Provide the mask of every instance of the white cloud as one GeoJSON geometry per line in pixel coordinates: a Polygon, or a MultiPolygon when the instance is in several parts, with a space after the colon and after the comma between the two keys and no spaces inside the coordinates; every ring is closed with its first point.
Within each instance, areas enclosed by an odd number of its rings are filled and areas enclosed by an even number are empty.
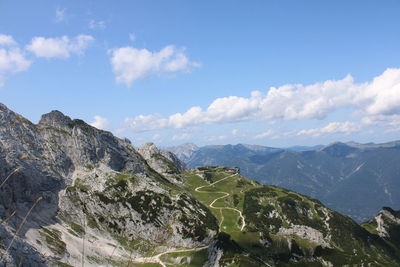
{"type": "Polygon", "coordinates": [[[166,128],[168,125],[168,120],[165,119],[158,115],[140,115],[133,118],[127,118],[124,120],[124,124],[129,128],[136,129],[134,130],[141,131],[146,131],[159,129],[166,128]]]}
{"type": "Polygon", "coordinates": [[[129,36],[130,41],[134,42],[135,40],[136,42],[136,35],[134,33],[130,33],[129,36]]]}
{"type": "MultiPolygon", "coordinates": [[[[182,128],[195,125],[218,123],[216,124],[253,120],[278,120],[323,119],[330,113],[338,109],[346,107],[352,108],[357,113],[362,116],[374,116],[379,115],[388,116],[400,112],[400,69],[387,69],[384,73],[374,78],[371,82],[361,83],[355,83],[352,76],[348,75],[343,80],[329,80],[311,85],[291,84],[278,87],[272,87],[265,95],[259,91],[252,92],[250,98],[231,96],[215,99],[204,111],[201,107],[195,106],[182,113],[173,114],[167,117],[158,116],[157,121],[163,123],[154,123],[153,119],[148,126],[145,119],[155,115],[142,115],[128,119],[133,129],[139,131],[166,128],[182,128]]],[[[131,76],[131,80],[136,78],[131,76]]]]}
{"type": "Polygon", "coordinates": [[[400,114],[394,114],[392,115],[370,115],[362,118],[362,123],[365,125],[383,125],[381,124],[395,126],[400,126],[400,114]]]}
{"type": "Polygon", "coordinates": [[[101,30],[106,28],[106,23],[107,22],[103,21],[90,20],[88,24],[89,29],[95,30],[96,29],[101,29],[101,30]]]}
{"type": "Polygon", "coordinates": [[[66,8],[57,8],[55,14],[55,20],[57,23],[61,22],[66,21],[66,8]]]}
{"type": "Polygon", "coordinates": [[[187,133],[184,133],[180,135],[176,135],[172,136],[172,140],[176,141],[179,140],[183,140],[188,139],[192,137],[192,135],[187,133]]]}
{"type": "Polygon", "coordinates": [[[12,36],[0,34],[0,87],[4,86],[6,78],[8,75],[20,72],[26,71],[30,66],[32,62],[25,57],[24,52],[20,49],[15,41],[12,36]]]}
{"type": "Polygon", "coordinates": [[[363,117],[361,121],[363,125],[370,126],[379,126],[377,127],[383,126],[386,128],[385,133],[396,132],[400,130],[400,114],[394,114],[392,115],[371,115],[364,117],[363,117]]]}
{"type": "Polygon", "coordinates": [[[90,125],[99,129],[104,129],[109,126],[109,121],[105,118],[98,115],[96,115],[95,117],[94,115],[94,120],[90,125]]]}
{"type": "Polygon", "coordinates": [[[173,46],[167,46],[157,52],[152,52],[146,49],[139,49],[128,46],[111,50],[111,62],[113,70],[116,75],[116,82],[125,84],[126,86],[130,87],[134,81],[152,75],[164,73],[169,73],[181,71],[188,71],[195,67],[199,66],[199,63],[190,61],[184,52],[184,49],[178,49],[173,46]]]}
{"type": "Polygon", "coordinates": [[[261,139],[272,136],[274,133],[274,131],[272,130],[267,130],[267,131],[260,133],[254,136],[255,139],[261,139]]]}
{"type": "Polygon", "coordinates": [[[70,39],[68,36],[64,36],[56,38],[51,38],[37,37],[33,38],[30,44],[26,46],[26,49],[33,53],[38,57],[53,58],[68,58],[71,54],[75,54],[82,55],[89,45],[94,39],[91,35],[79,35],[75,37],[70,39]]]}
{"type": "Polygon", "coordinates": [[[367,114],[372,115],[392,115],[400,113],[400,69],[387,69],[383,74],[379,76],[374,78],[372,82],[364,86],[362,85],[360,86],[361,90],[360,95],[355,99],[365,106],[362,107],[367,114]]]}
{"type": "Polygon", "coordinates": [[[17,44],[13,38],[12,36],[8,35],[0,34],[0,46],[13,46],[17,44]]]}
{"type": "Polygon", "coordinates": [[[296,134],[297,136],[302,135],[309,135],[315,137],[322,136],[320,135],[326,134],[341,133],[348,134],[350,133],[359,131],[361,128],[359,124],[347,121],[345,122],[332,122],[325,126],[326,127],[303,130],[300,131],[296,134]]]}
{"type": "Polygon", "coordinates": [[[236,129],[233,129],[231,132],[232,135],[235,136],[240,132],[236,129]]]}

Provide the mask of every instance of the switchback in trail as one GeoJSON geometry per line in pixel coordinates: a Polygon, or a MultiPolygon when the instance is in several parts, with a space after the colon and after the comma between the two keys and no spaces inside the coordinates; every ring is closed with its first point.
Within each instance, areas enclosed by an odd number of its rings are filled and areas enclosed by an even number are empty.
{"type": "MultiPolygon", "coordinates": [[[[231,194],[227,192],[217,191],[219,192],[211,191],[200,191],[200,189],[207,187],[211,187],[218,183],[237,175],[239,174],[234,174],[229,176],[228,176],[219,180],[208,185],[200,186],[196,188],[195,189],[196,192],[203,193],[216,193],[223,194],[223,196],[215,198],[209,205],[210,208],[222,210],[223,209],[233,210],[239,213],[240,219],[241,217],[242,224],[240,228],[240,231],[244,231],[243,230],[246,225],[244,216],[243,216],[241,211],[235,208],[227,207],[218,207],[212,206],[216,203],[215,202],[219,200],[230,196],[231,194]]],[[[220,223],[220,227],[222,225],[224,218],[221,212],[221,216],[222,218],[220,223]]]]}

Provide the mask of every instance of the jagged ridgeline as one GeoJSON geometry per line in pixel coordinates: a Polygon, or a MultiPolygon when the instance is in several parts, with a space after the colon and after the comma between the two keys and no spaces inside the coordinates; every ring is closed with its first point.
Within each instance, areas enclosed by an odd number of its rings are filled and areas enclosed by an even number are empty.
{"type": "Polygon", "coordinates": [[[218,232],[218,222],[207,207],[197,200],[181,186],[183,179],[181,172],[183,166],[173,164],[174,155],[170,153],[158,153],[155,148],[141,150],[148,161],[133,148],[129,141],[114,137],[111,133],[94,128],[80,120],[72,120],[56,110],[42,116],[40,122],[36,125],[1,105],[0,110],[0,175],[2,184],[0,190],[0,216],[2,220],[0,242],[1,262],[11,264],[27,266],[63,265],[80,266],[84,262],[85,266],[105,264],[126,266],[133,258],[147,257],[171,248],[194,248],[208,245],[218,232]]]}
{"type": "Polygon", "coordinates": [[[201,167],[190,170],[171,153],[161,150],[149,143],[136,150],[127,139],[119,139],[108,132],[97,129],[80,120],[72,120],[56,110],[44,115],[38,124],[34,124],[0,104],[0,241],[1,265],[6,266],[290,266],[340,266],[347,265],[396,266],[400,265],[399,238],[400,213],[386,207],[373,219],[360,226],[351,219],[325,207],[317,200],[277,187],[263,186],[240,175],[238,169],[222,167],[201,167]]]}

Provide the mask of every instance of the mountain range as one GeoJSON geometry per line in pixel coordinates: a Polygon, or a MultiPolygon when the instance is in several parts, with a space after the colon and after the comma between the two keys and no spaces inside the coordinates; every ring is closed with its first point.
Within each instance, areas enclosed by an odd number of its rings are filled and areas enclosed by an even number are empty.
{"type": "Polygon", "coordinates": [[[185,144],[181,146],[166,149],[174,153],[191,168],[209,165],[239,167],[242,174],[263,184],[280,186],[319,199],[329,207],[350,216],[359,222],[366,221],[379,211],[382,206],[390,206],[400,208],[400,141],[395,141],[382,144],[361,144],[353,142],[345,143],[336,142],[326,146],[284,148],[286,149],[241,144],[235,145],[225,145],[197,147],[192,144],[185,144]]]}
{"type": "MultiPolygon", "coordinates": [[[[382,208],[377,214],[361,225],[350,218],[326,207],[317,199],[279,187],[262,185],[241,175],[238,168],[203,166],[190,169],[172,153],[158,148],[153,143],[146,143],[138,149],[134,148],[129,140],[116,137],[109,132],[97,129],[78,119],[72,119],[56,110],[43,115],[39,123],[35,124],[0,103],[0,266],[222,266],[330,266],[357,265],[398,266],[400,262],[400,212],[388,207],[382,208]]],[[[252,147],[261,151],[265,157],[281,150],[252,147]]]]}

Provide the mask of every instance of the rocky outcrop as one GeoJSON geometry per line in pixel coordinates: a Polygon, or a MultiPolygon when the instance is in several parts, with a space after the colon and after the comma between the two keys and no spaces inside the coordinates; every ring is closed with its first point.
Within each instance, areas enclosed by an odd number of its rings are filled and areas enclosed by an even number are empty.
{"type": "Polygon", "coordinates": [[[298,237],[306,239],[324,248],[329,247],[327,248],[333,247],[326,241],[325,240],[323,234],[319,231],[311,227],[303,225],[294,225],[288,228],[282,227],[279,230],[278,235],[298,236],[298,237]]]}
{"type": "Polygon", "coordinates": [[[165,148],[166,150],[171,152],[175,154],[178,158],[184,162],[187,162],[196,151],[199,150],[199,147],[194,144],[190,143],[186,143],[178,146],[169,147],[165,148]]]}
{"type": "Polygon", "coordinates": [[[158,172],[163,175],[173,183],[183,183],[183,177],[181,174],[182,171],[186,169],[186,164],[180,160],[171,152],[164,150],[158,149],[154,143],[145,143],[140,147],[138,151],[152,168],[158,172]]]}
{"type": "Polygon", "coordinates": [[[34,124],[0,104],[0,266],[126,266],[132,263],[158,263],[162,265],[164,257],[173,259],[171,265],[180,262],[179,257],[173,258],[177,253],[188,253],[198,266],[226,266],[234,264],[250,266],[286,265],[319,264],[331,266],[378,264],[384,266],[397,266],[399,261],[400,213],[386,207],[372,220],[362,227],[349,218],[327,208],[317,200],[279,187],[264,186],[240,176],[237,169],[224,167],[200,167],[190,172],[181,172],[186,168],[172,153],[161,150],[151,143],[144,144],[139,150],[134,149],[129,140],[117,138],[109,132],[97,129],[80,120],[74,120],[56,110],[44,115],[38,124],[34,124]],[[213,209],[218,219],[209,210],[215,202],[220,208],[213,209]],[[206,185],[211,191],[198,191],[206,185]],[[219,225],[226,233],[219,232],[219,225]],[[228,213],[233,210],[235,215],[228,213]]]}
{"type": "Polygon", "coordinates": [[[361,225],[364,227],[364,228],[374,234],[378,235],[387,241],[392,243],[396,247],[400,248],[400,211],[396,211],[388,207],[384,207],[373,219],[361,225]]]}
{"type": "Polygon", "coordinates": [[[151,148],[146,159],[132,147],[129,140],[117,138],[109,132],[97,129],[80,120],[74,120],[58,111],[53,111],[43,116],[37,125],[10,110],[4,105],[0,105],[0,218],[2,223],[0,227],[0,252],[3,256],[1,262],[17,265],[32,266],[62,264],[96,266],[102,263],[107,264],[111,261],[128,262],[130,257],[139,256],[151,251],[174,247],[192,247],[209,243],[219,229],[215,218],[207,208],[174,183],[180,179],[181,166],[175,167],[175,156],[160,151],[156,148],[151,148]]]}
{"type": "Polygon", "coordinates": [[[374,262],[379,258],[384,266],[398,261],[393,245],[389,245],[373,233],[368,232],[355,222],[349,218],[327,208],[319,201],[297,193],[274,186],[266,186],[249,190],[245,193],[243,213],[246,219],[246,228],[252,232],[260,231],[260,243],[265,248],[265,252],[282,261],[300,262],[308,257],[325,264],[329,262],[335,266],[350,265],[360,265],[374,262]]]}

